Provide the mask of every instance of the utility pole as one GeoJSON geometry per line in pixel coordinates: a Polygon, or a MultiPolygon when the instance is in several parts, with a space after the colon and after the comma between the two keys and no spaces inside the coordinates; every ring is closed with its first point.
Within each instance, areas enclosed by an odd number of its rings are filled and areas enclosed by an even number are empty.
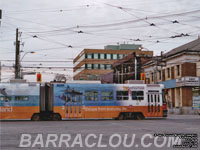
{"type": "Polygon", "coordinates": [[[2,14],[2,10],[0,8],[0,27],[1,25],[2,14]]]}
{"type": "Polygon", "coordinates": [[[0,83],[1,81],[1,60],[0,62],[0,83]]]}
{"type": "Polygon", "coordinates": [[[135,67],[134,65],[135,69],[135,80],[137,80],[137,58],[135,53],[135,67]]]}
{"type": "Polygon", "coordinates": [[[124,65],[122,63],[121,73],[122,71],[121,76],[121,83],[123,84],[124,77],[123,79],[124,73],[124,65]]]}
{"type": "Polygon", "coordinates": [[[155,84],[157,84],[158,80],[157,76],[158,70],[158,64],[159,66],[158,61],[158,57],[156,55],[155,62],[155,84]]]}
{"type": "Polygon", "coordinates": [[[19,38],[19,36],[18,27],[16,30],[16,43],[15,41],[16,50],[15,65],[15,79],[20,79],[20,42],[18,38],[19,38]]]}

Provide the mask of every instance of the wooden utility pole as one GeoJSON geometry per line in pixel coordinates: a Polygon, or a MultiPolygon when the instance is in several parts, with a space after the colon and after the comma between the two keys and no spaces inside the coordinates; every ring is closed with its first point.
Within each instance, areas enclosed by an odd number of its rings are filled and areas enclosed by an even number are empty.
{"type": "Polygon", "coordinates": [[[16,43],[15,41],[16,50],[15,65],[15,79],[20,79],[20,42],[18,38],[19,35],[18,28],[16,30],[16,43]]]}
{"type": "Polygon", "coordinates": [[[0,27],[1,25],[2,14],[2,10],[0,8],[0,27]]]}

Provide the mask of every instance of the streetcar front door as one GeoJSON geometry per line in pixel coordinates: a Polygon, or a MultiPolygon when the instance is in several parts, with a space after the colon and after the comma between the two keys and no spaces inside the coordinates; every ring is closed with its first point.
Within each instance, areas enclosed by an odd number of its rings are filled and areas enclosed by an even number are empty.
{"type": "Polygon", "coordinates": [[[160,94],[159,92],[155,92],[153,93],[149,93],[147,94],[148,106],[148,116],[151,117],[156,117],[160,116],[160,110],[161,112],[160,108],[161,110],[160,106],[161,108],[160,98],[160,94]]]}

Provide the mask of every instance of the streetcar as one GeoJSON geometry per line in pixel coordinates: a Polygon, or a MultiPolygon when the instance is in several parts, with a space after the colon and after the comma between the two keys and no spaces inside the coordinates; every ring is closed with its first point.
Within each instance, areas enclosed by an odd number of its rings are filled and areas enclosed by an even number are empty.
{"type": "Polygon", "coordinates": [[[164,118],[167,117],[167,108],[164,94],[163,93],[164,86],[160,84],[111,84],[89,83],[45,83],[39,84],[35,83],[0,83],[0,119],[3,120],[19,119],[40,120],[56,120],[79,119],[116,119],[120,120],[129,119],[138,119],[138,120],[150,117],[160,117],[164,118]]]}

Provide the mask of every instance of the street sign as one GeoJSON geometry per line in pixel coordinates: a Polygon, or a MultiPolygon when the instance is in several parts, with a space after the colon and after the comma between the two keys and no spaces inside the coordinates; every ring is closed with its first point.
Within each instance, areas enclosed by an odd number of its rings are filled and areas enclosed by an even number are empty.
{"type": "Polygon", "coordinates": [[[176,87],[185,86],[199,86],[199,77],[181,77],[183,78],[176,79],[176,87]]]}

